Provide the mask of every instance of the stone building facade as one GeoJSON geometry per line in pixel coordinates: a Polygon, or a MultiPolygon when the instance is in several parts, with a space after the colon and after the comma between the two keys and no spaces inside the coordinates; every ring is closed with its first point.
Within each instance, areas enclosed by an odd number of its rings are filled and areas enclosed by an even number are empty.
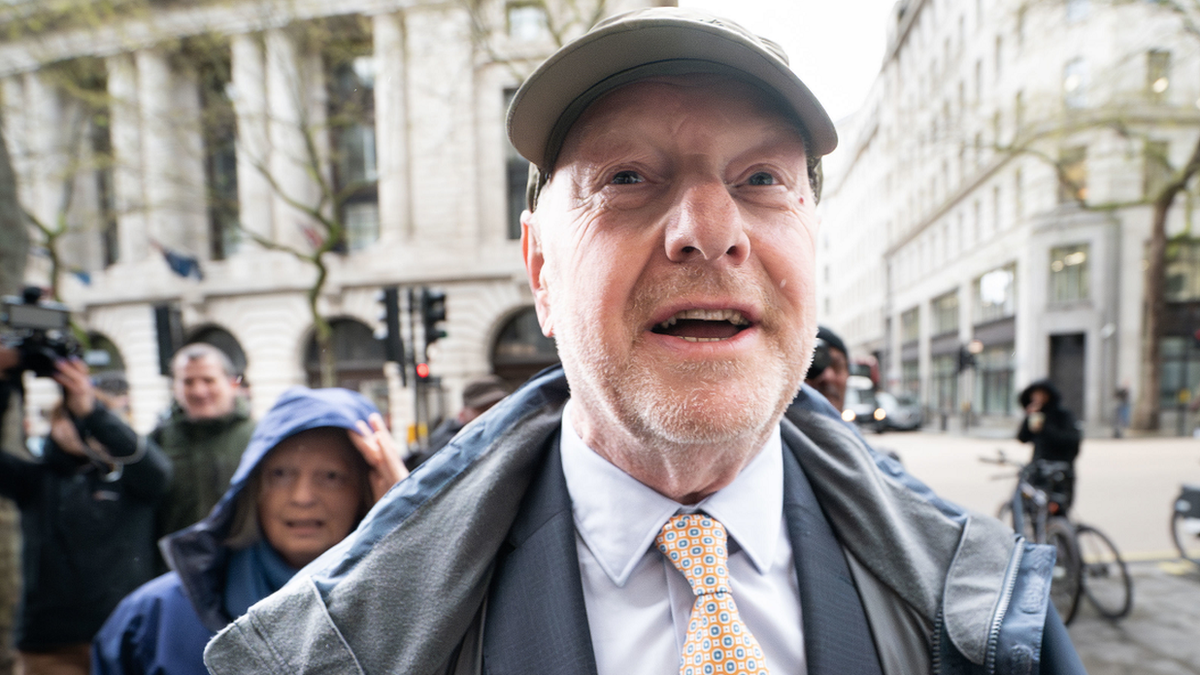
{"type": "MultiPolygon", "coordinates": [[[[1094,427],[1113,425],[1120,387],[1136,397],[1140,359],[1145,258],[1155,191],[1192,157],[1200,131],[1200,44],[1161,3],[1090,0],[900,0],[892,12],[886,56],[864,108],[840,124],[841,147],[828,163],[821,238],[822,320],[843,334],[855,355],[879,359],[884,387],[917,397],[935,421],[959,423],[967,406],[975,412],[970,421],[1010,426],[1021,413],[1014,397],[1028,382],[1048,376],[1057,382],[1071,410],[1094,427]],[[974,367],[959,369],[963,349],[974,357],[974,367]]],[[[1200,233],[1194,227],[1194,185],[1174,203],[1168,222],[1167,311],[1162,362],[1162,426],[1174,430],[1181,402],[1200,387],[1200,344],[1191,337],[1200,326],[1200,233]]]]}
{"type": "MultiPolygon", "coordinates": [[[[262,414],[285,387],[316,381],[313,323],[306,299],[317,269],[285,248],[308,255],[322,242],[321,217],[336,216],[346,230],[336,249],[323,257],[329,273],[316,305],[333,322],[338,381],[388,404],[397,429],[413,419],[413,398],[370,335],[381,328],[379,289],[433,287],[446,292],[448,334],[431,349],[429,367],[442,386],[433,412],[453,413],[466,380],[495,371],[515,383],[555,359],[553,344],[536,331],[515,221],[523,202],[526,165],[509,147],[503,127],[508,98],[527,72],[558,45],[606,15],[659,1],[595,0],[588,2],[507,2],[500,0],[233,0],[226,2],[143,2],[139,11],[96,22],[61,18],[53,29],[0,44],[3,123],[25,209],[47,226],[67,224],[55,247],[62,269],[57,280],[60,296],[131,381],[134,425],[145,432],[170,402],[169,382],[160,372],[154,306],[168,306],[181,318],[183,340],[208,340],[230,351],[249,383],[255,414],[262,414]],[[202,275],[183,276],[194,258],[202,275]]],[[[31,256],[30,281],[50,286],[51,267],[44,247],[31,256]]],[[[47,381],[32,383],[30,405],[35,409],[56,396],[47,381]]]]}

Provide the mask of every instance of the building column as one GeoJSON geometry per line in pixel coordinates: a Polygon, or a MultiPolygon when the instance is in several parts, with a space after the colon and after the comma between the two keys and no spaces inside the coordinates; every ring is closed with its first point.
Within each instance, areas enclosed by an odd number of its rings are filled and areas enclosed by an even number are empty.
{"type": "Polygon", "coordinates": [[[142,163],[148,236],[165,246],[205,259],[209,252],[209,234],[204,187],[203,143],[201,134],[198,84],[194,73],[173,70],[166,55],[156,50],[146,49],[134,54],[137,71],[137,89],[142,118],[142,163]]]}
{"type": "Polygon", "coordinates": [[[110,102],[110,127],[113,157],[114,205],[117,214],[119,262],[125,264],[140,262],[148,256],[148,238],[142,166],[140,113],[137,101],[138,93],[137,71],[132,56],[125,54],[107,58],[107,83],[110,102]]]}
{"type": "MultiPolygon", "coordinates": [[[[268,113],[265,82],[266,74],[261,36],[256,34],[244,34],[232,37],[231,48],[233,102],[237,120],[237,183],[239,207],[239,220],[243,228],[266,239],[272,236],[272,208],[274,196],[265,172],[270,164],[270,145],[268,137],[268,113]]],[[[243,246],[253,247],[254,243],[248,239],[243,246]]]]}
{"type": "Polygon", "coordinates": [[[267,168],[277,189],[273,197],[272,213],[273,217],[272,237],[276,242],[309,250],[304,235],[305,229],[314,227],[311,218],[292,204],[315,205],[320,197],[320,188],[308,173],[313,170],[326,171],[319,153],[317,158],[312,157],[305,141],[311,141],[314,148],[322,148],[324,110],[317,110],[311,105],[313,88],[310,79],[321,71],[314,73],[308,63],[303,63],[295,41],[285,29],[272,29],[265,34],[266,56],[266,99],[269,112],[268,135],[272,151],[267,168]]]}
{"type": "Polygon", "coordinates": [[[56,87],[37,72],[25,74],[25,109],[29,122],[25,130],[28,135],[27,146],[30,162],[28,166],[29,188],[24,194],[23,207],[50,228],[55,226],[67,180],[68,164],[66,158],[65,140],[71,136],[70,130],[64,130],[67,123],[59,94],[56,87]]]}
{"type": "Polygon", "coordinates": [[[412,234],[409,130],[406,92],[408,83],[404,16],[400,14],[384,14],[373,17],[374,55],[377,65],[375,89],[378,195],[380,218],[380,239],[384,242],[397,241],[412,234]]]}

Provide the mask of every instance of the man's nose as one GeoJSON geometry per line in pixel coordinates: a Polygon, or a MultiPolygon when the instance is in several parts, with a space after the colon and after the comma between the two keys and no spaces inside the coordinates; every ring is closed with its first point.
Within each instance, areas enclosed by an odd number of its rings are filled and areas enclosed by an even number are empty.
{"type": "Polygon", "coordinates": [[[666,246],[668,258],[674,262],[701,260],[713,262],[725,260],[732,264],[742,264],[749,256],[750,244],[738,206],[726,185],[718,179],[709,179],[685,186],[666,229],[666,246]]]}

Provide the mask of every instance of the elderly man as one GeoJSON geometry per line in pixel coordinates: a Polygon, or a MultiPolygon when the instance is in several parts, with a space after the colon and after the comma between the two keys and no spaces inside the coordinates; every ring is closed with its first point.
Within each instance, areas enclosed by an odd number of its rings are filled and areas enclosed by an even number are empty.
{"type": "Polygon", "coordinates": [[[150,435],[171,459],[175,472],[166,498],[160,506],[156,524],[156,536],[161,537],[186,527],[204,518],[225,492],[254,429],[246,401],[238,396],[239,380],[231,360],[222,350],[205,343],[193,343],[180,349],[172,359],[172,381],[174,402],[169,415],[150,435]]]}
{"type": "Polygon", "coordinates": [[[949,506],[867,448],[811,388],[801,428],[780,420],[806,372],[815,339],[814,265],[819,158],[836,146],[834,126],[775,46],[724,20],[674,8],[656,8],[610,18],[548,59],[521,87],[509,112],[509,138],[534,165],[522,247],[542,330],[556,337],[564,368],[536,378],[477,420],[394,490],[347,540],[215,638],[205,657],[211,672],[520,673],[878,673],[1073,672],[1079,660],[1045,599],[1053,552],[1018,540],[999,523],[949,506]]]}

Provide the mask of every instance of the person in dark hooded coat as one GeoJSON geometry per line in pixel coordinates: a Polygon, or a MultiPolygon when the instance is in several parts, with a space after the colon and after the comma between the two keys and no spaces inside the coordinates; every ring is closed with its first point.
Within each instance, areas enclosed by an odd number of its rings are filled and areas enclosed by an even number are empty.
{"type": "Polygon", "coordinates": [[[22,597],[15,630],[18,673],[87,673],[89,643],[108,615],[126,593],[153,577],[157,559],[152,532],[156,505],[166,491],[171,474],[169,460],[153,442],[140,436],[98,401],[85,364],[77,359],[61,360],[53,377],[63,388],[63,402],[50,413],[51,428],[38,461],[29,461],[0,451],[0,495],[14,500],[20,509],[22,530],[22,597]]]}
{"type": "Polygon", "coordinates": [[[164,538],[159,544],[173,571],[152,580],[125,598],[109,618],[93,643],[92,672],[104,675],[117,674],[207,675],[201,654],[210,637],[261,599],[282,587],[296,572],[344,538],[393,484],[407,475],[394,442],[374,405],[362,395],[345,389],[311,389],[295,387],[286,391],[258,424],[227,492],[204,520],[164,538]]]}
{"type": "Polygon", "coordinates": [[[1016,437],[1020,442],[1033,444],[1031,464],[1035,465],[1034,482],[1044,489],[1048,489],[1061,512],[1055,515],[1065,515],[1073,500],[1073,490],[1075,479],[1073,463],[1080,450],[1081,435],[1071,412],[1061,405],[1061,395],[1050,380],[1037,380],[1020,392],[1019,401],[1027,412],[1016,437]],[[1040,460],[1047,462],[1059,462],[1068,465],[1061,471],[1037,472],[1036,466],[1040,460]]]}

